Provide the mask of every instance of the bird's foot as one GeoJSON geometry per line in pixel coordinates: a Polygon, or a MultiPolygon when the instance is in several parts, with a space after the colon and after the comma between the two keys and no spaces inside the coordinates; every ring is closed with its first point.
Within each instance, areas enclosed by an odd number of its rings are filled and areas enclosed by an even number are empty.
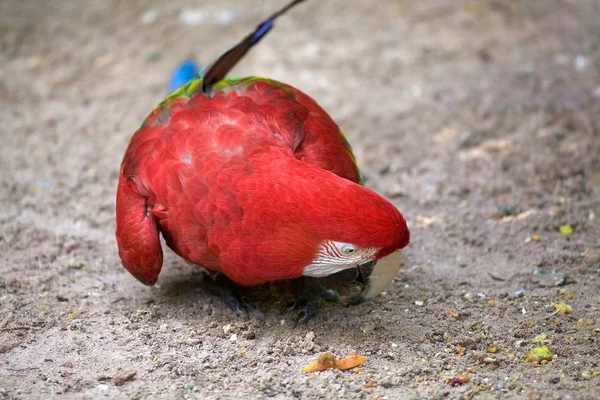
{"type": "Polygon", "coordinates": [[[310,278],[300,278],[297,292],[299,292],[295,299],[287,303],[284,311],[296,313],[294,319],[296,323],[305,323],[318,314],[323,301],[331,302],[335,302],[339,300],[339,294],[334,290],[325,287],[320,279],[310,278]]]}
{"type": "Polygon", "coordinates": [[[212,277],[212,283],[210,287],[210,292],[214,295],[221,297],[226,305],[238,316],[245,318],[249,318],[250,314],[254,309],[254,308],[246,298],[240,294],[240,287],[231,280],[221,273],[218,273],[212,277]]]}

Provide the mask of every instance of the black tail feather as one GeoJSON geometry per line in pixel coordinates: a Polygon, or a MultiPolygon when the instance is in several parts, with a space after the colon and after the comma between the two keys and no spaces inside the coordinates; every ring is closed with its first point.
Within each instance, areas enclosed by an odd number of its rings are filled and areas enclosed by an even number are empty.
{"type": "Polygon", "coordinates": [[[236,45],[228,50],[220,56],[210,65],[207,68],[203,75],[202,91],[208,93],[212,85],[223,79],[227,74],[247,52],[253,46],[261,40],[272,27],[276,18],[283,14],[297,4],[306,0],[294,0],[281,9],[257,26],[255,30],[248,35],[236,45]]]}

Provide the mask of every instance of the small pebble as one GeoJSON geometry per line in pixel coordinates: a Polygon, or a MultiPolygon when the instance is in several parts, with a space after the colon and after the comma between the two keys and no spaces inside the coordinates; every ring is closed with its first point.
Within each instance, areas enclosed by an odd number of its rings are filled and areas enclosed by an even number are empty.
{"type": "Polygon", "coordinates": [[[499,380],[494,384],[494,388],[497,390],[501,390],[505,389],[505,382],[501,380],[499,380]]]}
{"type": "Polygon", "coordinates": [[[180,22],[186,25],[193,26],[198,25],[204,20],[205,16],[202,11],[196,10],[183,10],[179,17],[180,22]]]}
{"type": "Polygon", "coordinates": [[[242,334],[243,339],[252,340],[256,338],[256,334],[254,332],[250,331],[242,334]]]}
{"type": "Polygon", "coordinates": [[[582,378],[586,380],[590,380],[592,377],[592,375],[590,371],[583,371],[581,374],[582,378]]]}
{"type": "Polygon", "coordinates": [[[144,13],[140,18],[140,22],[145,25],[149,25],[155,23],[158,18],[158,12],[154,10],[149,10],[144,13]]]}
{"type": "Polygon", "coordinates": [[[367,333],[365,334],[372,333],[375,329],[376,325],[373,323],[368,323],[364,325],[363,326],[361,330],[364,332],[362,333],[367,333]]]}
{"type": "Polygon", "coordinates": [[[391,169],[391,165],[389,164],[388,164],[380,168],[379,173],[381,175],[385,175],[389,173],[391,169]]]}
{"type": "Polygon", "coordinates": [[[217,18],[218,22],[222,25],[230,25],[235,19],[235,14],[230,10],[222,10],[217,14],[217,18]]]}
{"type": "Polygon", "coordinates": [[[589,64],[589,59],[586,57],[582,55],[577,55],[575,59],[575,67],[577,71],[582,71],[587,68],[587,67],[589,64]]]}

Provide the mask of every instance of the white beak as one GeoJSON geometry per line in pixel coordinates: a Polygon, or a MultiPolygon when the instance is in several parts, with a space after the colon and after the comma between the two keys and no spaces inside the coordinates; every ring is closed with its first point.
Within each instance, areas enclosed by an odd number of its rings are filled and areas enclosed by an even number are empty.
{"type": "Polygon", "coordinates": [[[378,260],[372,272],[366,280],[364,290],[354,301],[355,304],[363,302],[374,298],[386,289],[395,277],[400,267],[401,261],[401,249],[378,260]]]}

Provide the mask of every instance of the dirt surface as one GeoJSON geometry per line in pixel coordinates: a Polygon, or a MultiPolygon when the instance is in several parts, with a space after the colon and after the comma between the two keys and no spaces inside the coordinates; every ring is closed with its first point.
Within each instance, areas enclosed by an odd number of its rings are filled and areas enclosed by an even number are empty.
{"type": "Polygon", "coordinates": [[[600,396],[600,290],[600,3],[596,1],[370,1],[350,0],[308,1],[280,21],[275,31],[236,69],[236,75],[264,75],[287,82],[309,93],[334,116],[353,145],[369,186],[392,199],[408,219],[413,236],[400,273],[387,292],[370,303],[347,308],[328,308],[307,324],[295,326],[278,299],[248,320],[238,318],[205,288],[202,272],[168,252],[158,285],[146,288],[120,266],[115,244],[114,199],[120,161],[130,136],[166,93],[166,80],[176,64],[189,54],[208,62],[284,1],[91,1],[3,0],[0,11],[0,398],[239,398],[531,398],[594,399],[600,396]],[[342,358],[352,350],[370,358],[355,370],[305,374],[299,370],[325,351],[342,358]],[[539,365],[524,362],[529,351],[546,344],[553,357],[539,365]]]}

